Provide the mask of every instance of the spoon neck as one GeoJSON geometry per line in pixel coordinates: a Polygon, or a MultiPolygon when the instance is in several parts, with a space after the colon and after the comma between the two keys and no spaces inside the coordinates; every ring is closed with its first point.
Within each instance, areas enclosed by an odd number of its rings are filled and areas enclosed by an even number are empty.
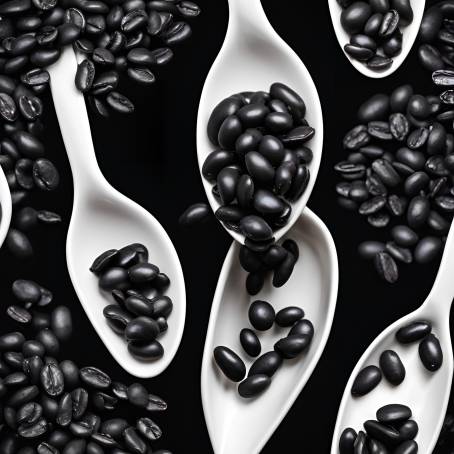
{"type": "Polygon", "coordinates": [[[68,46],[63,51],[60,59],[48,69],[51,77],[51,91],[60,129],[72,171],[74,186],[74,193],[79,192],[83,189],[88,190],[93,190],[95,184],[98,184],[103,177],[98,166],[91,136],[91,131],[84,96],[75,86],[75,76],[77,69],[77,59],[72,47],[68,46]]]}
{"type": "Polygon", "coordinates": [[[260,0],[228,0],[229,6],[229,33],[238,33],[236,29],[240,29],[243,33],[249,31],[250,28],[255,27],[260,27],[260,24],[269,25],[268,21],[260,0]]]}
{"type": "Polygon", "coordinates": [[[448,236],[445,245],[443,254],[438,272],[433,286],[428,299],[431,309],[440,313],[439,315],[449,318],[449,313],[454,297],[454,222],[450,228],[448,236]]]}

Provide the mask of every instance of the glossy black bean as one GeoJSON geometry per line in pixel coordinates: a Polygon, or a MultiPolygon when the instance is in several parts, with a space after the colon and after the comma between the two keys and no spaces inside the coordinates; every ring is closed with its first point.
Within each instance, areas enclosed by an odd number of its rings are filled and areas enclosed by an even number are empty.
{"type": "Polygon", "coordinates": [[[418,445],[416,441],[412,440],[409,440],[402,443],[395,449],[394,453],[397,454],[416,454],[418,451],[418,445]]]}
{"type": "Polygon", "coordinates": [[[233,96],[225,99],[218,104],[213,111],[208,121],[207,130],[210,141],[215,144],[219,144],[218,139],[219,130],[222,124],[226,118],[236,113],[243,105],[243,101],[238,97],[233,96]]]}
{"type": "Polygon", "coordinates": [[[389,452],[388,451],[385,445],[381,442],[377,440],[370,438],[367,441],[367,446],[369,450],[370,454],[386,454],[389,452]]]}
{"type": "Polygon", "coordinates": [[[413,322],[399,329],[396,333],[396,338],[399,343],[405,344],[412,343],[424,339],[431,331],[432,327],[430,323],[423,321],[416,321],[418,322],[413,322]]]}
{"type": "Polygon", "coordinates": [[[157,340],[151,341],[138,341],[134,340],[128,342],[128,351],[135,357],[139,359],[145,360],[149,360],[161,358],[164,354],[164,350],[161,344],[157,340]]]}
{"type": "Polygon", "coordinates": [[[369,436],[382,442],[386,445],[393,446],[399,442],[399,432],[395,429],[389,426],[373,420],[369,420],[364,423],[364,427],[366,431],[369,436]]]}
{"type": "Polygon", "coordinates": [[[252,303],[249,308],[248,314],[251,325],[256,329],[260,331],[264,331],[270,329],[274,322],[275,318],[275,312],[273,307],[268,302],[257,300],[252,303]]]}
{"type": "Polygon", "coordinates": [[[368,260],[374,259],[375,255],[385,250],[385,244],[381,242],[375,241],[366,241],[359,244],[358,248],[358,252],[361,257],[368,260]]]}
{"type": "Polygon", "coordinates": [[[284,259],[274,271],[273,280],[273,287],[281,287],[288,281],[292,274],[295,265],[297,260],[295,256],[290,253],[284,259]]]}
{"type": "Polygon", "coordinates": [[[100,277],[99,282],[99,287],[106,291],[111,291],[115,289],[126,289],[129,287],[129,283],[127,270],[123,268],[119,267],[112,267],[103,272],[100,277]]]}
{"type": "Polygon", "coordinates": [[[217,364],[224,374],[228,378],[233,381],[238,382],[244,378],[246,374],[246,368],[244,363],[238,355],[230,349],[226,347],[221,346],[214,348],[214,358],[217,364]]]}
{"type": "Polygon", "coordinates": [[[384,14],[382,23],[378,34],[381,37],[388,37],[392,35],[396,31],[398,27],[400,18],[398,12],[395,10],[389,10],[384,14]]]}
{"type": "Polygon", "coordinates": [[[247,377],[238,387],[238,392],[241,397],[246,398],[252,398],[262,393],[269,387],[271,383],[271,378],[264,374],[260,374],[247,377]]]}
{"type": "Polygon", "coordinates": [[[240,173],[238,169],[233,167],[226,167],[220,171],[217,176],[217,185],[222,203],[226,205],[230,203],[234,200],[236,196],[236,192],[238,181],[240,177],[240,173]]]}
{"type": "Polygon", "coordinates": [[[294,358],[298,356],[307,349],[311,341],[311,337],[308,335],[293,334],[281,339],[275,343],[274,348],[282,357],[286,359],[290,359],[294,358]]]}
{"type": "Polygon", "coordinates": [[[281,83],[273,83],[270,88],[270,94],[271,98],[280,100],[286,104],[291,112],[295,118],[299,119],[304,118],[306,112],[306,108],[305,104],[303,100],[296,92],[286,85],[281,83]]]}
{"type": "Polygon", "coordinates": [[[412,253],[410,249],[401,247],[397,245],[393,242],[387,242],[386,245],[386,251],[390,254],[392,258],[396,260],[407,264],[412,263],[413,259],[412,253]]]}
{"type": "Polygon", "coordinates": [[[107,104],[114,110],[120,113],[128,114],[134,112],[134,106],[130,100],[125,96],[115,91],[111,91],[106,98],[107,104]]]}
{"type": "Polygon", "coordinates": [[[414,258],[417,263],[427,263],[433,260],[437,257],[441,250],[443,246],[441,239],[436,237],[431,236],[427,236],[419,241],[414,251],[414,258]]]}
{"type": "Polygon", "coordinates": [[[375,173],[384,184],[389,187],[394,187],[400,183],[401,178],[396,171],[388,161],[384,159],[376,159],[372,164],[372,168],[375,173]]]}
{"type": "Polygon", "coordinates": [[[148,392],[146,388],[142,385],[138,383],[134,383],[128,387],[127,394],[129,402],[136,406],[142,407],[146,407],[148,403],[148,392]]]}
{"type": "Polygon", "coordinates": [[[91,387],[97,389],[106,389],[110,387],[111,381],[110,377],[104,372],[97,368],[93,367],[85,367],[80,370],[80,378],[82,382],[91,387]]]}
{"type": "Polygon", "coordinates": [[[61,371],[63,375],[66,389],[73,389],[79,386],[80,381],[79,378],[79,369],[77,365],[73,361],[69,360],[63,360],[59,365],[61,371]]]}
{"type": "Polygon", "coordinates": [[[394,260],[390,254],[386,252],[378,252],[374,259],[374,264],[377,271],[380,276],[389,283],[393,283],[397,281],[398,277],[398,268],[394,260]]]}
{"type": "Polygon", "coordinates": [[[125,330],[125,335],[127,340],[147,342],[153,341],[156,338],[160,331],[156,321],[148,317],[143,316],[139,316],[128,323],[125,330]]]}
{"type": "Polygon", "coordinates": [[[411,409],[407,406],[400,404],[388,404],[378,409],[376,413],[377,420],[382,423],[389,425],[394,426],[399,423],[402,423],[408,420],[412,417],[412,413],[411,409]]]}
{"type": "Polygon", "coordinates": [[[357,437],[357,434],[355,430],[351,428],[347,428],[345,429],[344,429],[340,437],[339,442],[339,453],[342,454],[353,454],[354,452],[354,444],[357,437]]]}
{"type": "Polygon", "coordinates": [[[63,341],[67,341],[71,337],[72,333],[72,318],[70,310],[65,306],[58,306],[52,311],[51,318],[51,327],[52,331],[59,340],[63,341]]]}
{"type": "Polygon", "coordinates": [[[425,368],[431,372],[435,372],[442,366],[443,362],[443,354],[442,349],[440,343],[438,339],[435,335],[431,333],[426,336],[419,344],[419,355],[422,362],[425,368]]]}
{"type": "Polygon", "coordinates": [[[393,61],[390,57],[383,56],[376,54],[376,55],[369,60],[368,59],[367,66],[371,69],[377,71],[383,71],[387,69],[392,65],[393,61]]]}
{"type": "Polygon", "coordinates": [[[367,366],[360,371],[354,381],[351,391],[352,396],[359,397],[369,393],[371,391],[379,384],[382,378],[382,374],[379,368],[375,366],[367,366]]]}
{"type": "Polygon", "coordinates": [[[355,2],[348,7],[343,10],[341,14],[341,23],[346,32],[350,34],[358,33],[362,30],[370,16],[372,15],[372,8],[368,3],[359,1],[355,2]]]}
{"type": "MultiPolygon", "coordinates": [[[[115,439],[120,439],[123,432],[129,425],[125,419],[119,418],[111,419],[103,422],[100,429],[102,433],[109,435],[115,439]]],[[[148,400],[148,393],[147,395],[147,402],[148,400]]]]}
{"type": "Polygon", "coordinates": [[[388,117],[390,105],[389,104],[389,96],[382,94],[376,94],[370,98],[359,107],[357,116],[359,121],[363,123],[367,123],[371,121],[382,120],[387,119],[388,117]]]}
{"type": "Polygon", "coordinates": [[[255,241],[266,241],[272,238],[273,233],[270,227],[266,222],[266,221],[259,217],[254,215],[250,215],[243,218],[240,223],[240,228],[243,234],[248,238],[255,241]]]}
{"type": "Polygon", "coordinates": [[[382,43],[382,47],[384,54],[389,57],[394,57],[400,54],[402,50],[403,35],[398,29],[382,43]]]}
{"type": "Polygon", "coordinates": [[[304,311],[299,307],[294,306],[290,306],[280,310],[276,315],[276,322],[278,326],[285,327],[290,327],[294,325],[298,321],[304,317],[304,311]]]}
{"type": "Polygon", "coordinates": [[[409,420],[400,425],[399,427],[400,439],[404,441],[411,440],[415,438],[418,433],[419,427],[418,429],[418,424],[413,420],[409,420]]]}
{"type": "Polygon", "coordinates": [[[260,341],[254,331],[247,328],[243,328],[240,333],[240,342],[244,350],[249,356],[256,357],[260,355],[261,349],[261,345],[260,341]]]}
{"type": "Polygon", "coordinates": [[[275,244],[271,246],[261,258],[261,260],[269,269],[274,269],[284,260],[288,253],[284,247],[275,244]]]}
{"type": "Polygon", "coordinates": [[[153,306],[154,316],[156,318],[163,317],[167,318],[171,313],[173,309],[173,304],[171,299],[167,296],[158,296],[150,300],[153,306]]]}

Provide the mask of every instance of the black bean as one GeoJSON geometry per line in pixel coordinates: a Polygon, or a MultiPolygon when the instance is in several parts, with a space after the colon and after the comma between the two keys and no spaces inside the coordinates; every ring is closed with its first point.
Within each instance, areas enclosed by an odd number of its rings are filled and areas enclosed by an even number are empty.
{"type": "Polygon", "coordinates": [[[34,385],[30,386],[24,387],[15,392],[11,394],[6,402],[8,406],[13,407],[19,407],[23,405],[28,402],[30,402],[37,398],[39,394],[39,388],[34,385]]]}
{"type": "Polygon", "coordinates": [[[399,442],[399,432],[392,427],[372,420],[369,420],[364,423],[364,427],[368,435],[373,438],[382,442],[387,446],[394,445],[399,442]]]}
{"type": "Polygon", "coordinates": [[[80,377],[83,382],[84,383],[93,388],[100,389],[106,389],[110,387],[111,381],[110,377],[102,371],[94,367],[85,367],[80,370],[80,377]]]}
{"type": "MultiPolygon", "coordinates": [[[[406,374],[404,365],[403,364],[397,353],[391,350],[385,350],[380,356],[380,367],[386,379],[392,384],[396,386],[403,382],[406,374]]],[[[377,417],[378,421],[386,422],[379,418],[377,417]]]]}
{"type": "Polygon", "coordinates": [[[134,356],[139,359],[146,360],[157,359],[163,356],[164,350],[161,344],[157,340],[151,341],[138,341],[134,340],[128,342],[128,351],[134,356]]]}
{"type": "Polygon", "coordinates": [[[238,181],[240,177],[240,173],[238,169],[233,167],[226,167],[220,171],[217,176],[217,185],[222,203],[226,205],[230,203],[234,200],[236,196],[236,192],[238,181]]]}
{"type": "Polygon", "coordinates": [[[412,412],[410,408],[404,405],[398,404],[390,404],[382,407],[378,409],[376,415],[378,421],[385,424],[394,425],[397,423],[402,423],[411,418],[412,416],[412,412]]]}
{"type": "Polygon", "coordinates": [[[440,238],[435,237],[431,236],[426,237],[421,239],[416,246],[414,252],[414,258],[417,263],[427,263],[435,259],[441,251],[443,244],[440,238]]]}
{"type": "Polygon", "coordinates": [[[363,215],[369,215],[375,213],[376,213],[382,209],[386,204],[387,200],[385,196],[376,196],[371,199],[367,200],[360,205],[359,209],[359,213],[363,215]]]}
{"type": "Polygon", "coordinates": [[[143,316],[139,316],[128,323],[125,330],[125,335],[128,340],[147,342],[153,341],[160,332],[159,327],[154,319],[143,316]]]}
{"type": "Polygon", "coordinates": [[[296,357],[300,354],[307,349],[311,341],[311,337],[308,335],[293,334],[281,339],[275,343],[274,348],[283,358],[287,359],[291,359],[296,357]]]}
{"type": "Polygon", "coordinates": [[[379,368],[375,366],[367,366],[360,371],[354,381],[351,391],[352,396],[359,397],[364,395],[368,393],[376,387],[380,382],[382,378],[382,374],[379,368]]]}
{"type": "Polygon", "coordinates": [[[405,422],[399,427],[400,439],[405,441],[414,439],[418,433],[418,424],[413,420],[409,420],[405,422]]]}
{"type": "Polygon", "coordinates": [[[394,452],[397,454],[416,454],[418,451],[418,445],[416,441],[412,440],[407,440],[409,441],[405,441],[398,446],[394,452]]]}
{"type": "Polygon", "coordinates": [[[260,354],[261,350],[261,345],[260,341],[254,331],[247,328],[243,328],[240,333],[240,342],[242,346],[245,351],[249,356],[256,357],[260,354]]]}
{"type": "Polygon", "coordinates": [[[52,311],[51,318],[51,327],[52,331],[59,340],[63,341],[67,341],[71,337],[72,333],[72,318],[70,310],[65,306],[58,306],[52,311]]]}
{"type": "Polygon", "coordinates": [[[248,238],[254,241],[266,241],[272,239],[273,233],[270,227],[266,222],[266,221],[259,217],[254,215],[250,215],[243,218],[240,223],[240,228],[243,234],[248,238]]]}
{"type": "Polygon", "coordinates": [[[138,383],[136,383],[129,386],[127,392],[128,399],[133,405],[141,407],[146,407],[148,403],[148,392],[146,388],[142,385],[138,383]]]}
{"type": "MultiPolygon", "coordinates": [[[[400,18],[398,12],[395,10],[390,10],[384,14],[383,20],[378,34],[380,37],[384,37],[391,36],[396,30],[399,24],[399,20],[400,18]]],[[[379,12],[384,12],[383,10],[379,12]]]]}
{"type": "Polygon", "coordinates": [[[286,85],[281,83],[273,83],[270,88],[270,96],[275,99],[283,101],[289,108],[294,117],[298,119],[304,118],[306,112],[306,108],[305,104],[303,100],[296,92],[286,85]]]}
{"type": "Polygon", "coordinates": [[[233,96],[225,99],[218,104],[212,112],[208,122],[207,130],[210,141],[215,144],[218,144],[218,138],[219,130],[222,124],[226,118],[236,113],[243,105],[243,101],[238,97],[233,96]]]}
{"type": "Polygon", "coordinates": [[[379,178],[386,186],[390,187],[394,187],[400,183],[401,179],[399,175],[388,161],[384,159],[376,159],[372,164],[372,168],[379,178]]]}
{"type": "Polygon", "coordinates": [[[76,86],[80,91],[84,92],[88,92],[92,87],[95,76],[95,67],[92,61],[88,59],[84,59],[78,66],[75,80],[76,86]]]}
{"type": "Polygon", "coordinates": [[[425,368],[431,372],[435,372],[442,366],[443,360],[443,354],[440,343],[438,339],[435,335],[431,333],[426,336],[420,343],[419,348],[419,355],[422,362],[425,368]]]}
{"type": "Polygon", "coordinates": [[[17,107],[15,102],[11,96],[5,93],[0,93],[0,115],[6,120],[12,122],[17,119],[18,113],[17,107]]]}
{"type": "Polygon", "coordinates": [[[361,31],[365,25],[372,13],[372,10],[369,4],[365,2],[356,2],[351,5],[343,10],[341,14],[341,23],[344,29],[350,34],[357,33],[361,31]]]}
{"type": "Polygon", "coordinates": [[[382,94],[376,94],[370,98],[359,107],[358,112],[358,118],[361,123],[368,123],[371,121],[382,120],[387,119],[389,111],[389,96],[382,94]]]}
{"type": "Polygon", "coordinates": [[[405,248],[397,246],[394,242],[389,242],[387,243],[386,244],[386,251],[396,260],[405,263],[409,264],[413,261],[413,257],[411,252],[410,249],[405,248]]]}
{"type": "Polygon", "coordinates": [[[418,322],[413,322],[399,329],[396,333],[396,338],[399,343],[406,344],[415,342],[424,339],[431,331],[432,327],[430,323],[423,321],[416,321],[418,322]]]}
{"type": "Polygon", "coordinates": [[[342,433],[339,440],[339,453],[342,454],[353,454],[354,452],[354,444],[357,438],[357,434],[355,430],[351,428],[346,428],[342,433]]]}
{"type": "MultiPolygon", "coordinates": [[[[115,439],[119,439],[125,429],[129,426],[128,422],[124,419],[120,418],[116,418],[114,419],[110,419],[102,423],[101,428],[101,432],[110,436],[115,439]]],[[[147,395],[147,402],[148,400],[148,393],[147,395]]]]}
{"type": "Polygon", "coordinates": [[[24,308],[20,306],[14,305],[12,305],[7,308],[7,312],[8,316],[17,322],[25,324],[30,323],[32,319],[32,316],[29,311],[24,308]]]}
{"type": "Polygon", "coordinates": [[[125,289],[129,287],[128,275],[127,271],[123,268],[119,267],[112,267],[103,272],[99,280],[99,285],[103,290],[110,291],[114,289],[125,289]]]}
{"type": "Polygon", "coordinates": [[[70,392],[63,395],[58,404],[58,408],[57,412],[56,419],[57,424],[63,427],[69,426],[72,420],[73,409],[72,402],[72,398],[70,392]]]}
{"type": "Polygon", "coordinates": [[[40,375],[41,383],[44,389],[48,395],[53,397],[61,395],[64,389],[64,379],[63,374],[58,365],[53,363],[50,363],[45,365],[41,371],[40,375]]]}
{"type": "Polygon", "coordinates": [[[298,321],[304,317],[304,312],[301,308],[293,306],[289,306],[279,311],[276,315],[276,322],[279,326],[284,327],[289,327],[294,325],[298,321]]]}
{"type": "Polygon", "coordinates": [[[397,281],[398,277],[398,269],[396,264],[394,260],[391,255],[386,252],[378,252],[375,257],[374,261],[375,267],[380,276],[389,283],[393,283],[397,281]]]}
{"type": "Polygon", "coordinates": [[[219,346],[214,349],[214,358],[217,364],[222,371],[226,376],[228,378],[233,381],[238,382],[242,380],[246,374],[246,368],[243,361],[241,359],[237,354],[227,347],[219,346]]]}
{"type": "Polygon", "coordinates": [[[263,392],[268,388],[271,383],[271,379],[266,375],[260,374],[256,375],[250,376],[240,383],[238,387],[238,391],[241,397],[246,398],[252,398],[263,392]]]}
{"type": "Polygon", "coordinates": [[[253,327],[258,330],[263,331],[270,329],[274,322],[275,318],[275,312],[273,307],[268,303],[264,301],[257,300],[252,303],[250,307],[248,312],[249,320],[253,327]]]}
{"type": "Polygon", "coordinates": [[[76,388],[80,384],[79,375],[79,369],[74,362],[69,360],[64,360],[59,365],[60,369],[64,377],[65,387],[71,389],[76,388]]]}
{"type": "Polygon", "coordinates": [[[163,317],[167,318],[173,310],[173,304],[171,300],[168,296],[157,296],[151,300],[153,307],[153,316],[156,318],[163,317]]]}
{"type": "Polygon", "coordinates": [[[134,110],[134,106],[128,98],[121,94],[112,90],[107,96],[106,100],[109,106],[113,109],[120,113],[132,113],[134,110]]]}
{"type": "Polygon", "coordinates": [[[378,71],[382,71],[387,69],[391,66],[393,61],[391,58],[384,56],[378,55],[376,55],[369,60],[368,59],[367,65],[370,69],[378,71]]]}

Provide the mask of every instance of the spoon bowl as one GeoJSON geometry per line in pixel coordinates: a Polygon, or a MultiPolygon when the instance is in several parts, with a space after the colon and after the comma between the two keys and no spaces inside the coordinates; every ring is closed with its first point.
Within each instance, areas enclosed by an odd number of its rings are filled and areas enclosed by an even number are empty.
{"type": "Polygon", "coordinates": [[[336,0],[328,0],[329,8],[332,22],[338,42],[343,52],[352,65],[363,75],[370,78],[384,78],[394,73],[403,63],[407,57],[417,37],[424,12],[425,4],[425,0],[411,0],[411,5],[413,10],[414,16],[412,23],[407,26],[402,28],[403,39],[402,44],[402,50],[399,55],[393,57],[393,63],[388,69],[381,71],[375,71],[369,68],[363,63],[353,58],[344,51],[344,46],[350,42],[350,36],[343,28],[340,20],[342,8],[336,0]]]}
{"type": "Polygon", "coordinates": [[[177,351],[184,328],[186,301],[184,279],[178,256],[169,237],[161,225],[149,212],[114,189],[104,178],[97,164],[83,95],[74,86],[74,76],[77,65],[76,57],[72,48],[66,48],[59,61],[49,69],[51,76],[51,90],[60,127],[70,162],[74,183],[74,205],[67,238],[66,250],[68,270],[75,290],[90,321],[107,348],[120,365],[130,374],[143,378],[149,378],[160,374],[170,363],[177,351]],[[151,261],[170,277],[171,284],[166,294],[173,300],[174,308],[169,318],[169,328],[159,340],[164,348],[164,357],[153,361],[142,361],[134,358],[128,351],[126,341],[110,329],[103,315],[103,308],[112,302],[108,295],[103,294],[98,286],[98,278],[89,269],[94,259],[101,253],[109,249],[117,249],[136,242],[142,243],[148,248],[151,261]]]}
{"type": "Polygon", "coordinates": [[[454,227],[451,226],[440,267],[432,290],[420,308],[392,324],[376,338],[364,353],[354,369],[346,386],[339,410],[332,443],[331,454],[337,454],[340,435],[345,428],[350,427],[356,430],[362,430],[362,424],[369,419],[375,419],[375,412],[384,405],[397,403],[406,405],[411,408],[415,420],[420,427],[416,440],[419,446],[419,452],[430,453],[435,448],[443,423],[450,395],[453,375],[453,356],[449,323],[449,315],[452,301],[454,297],[454,286],[452,282],[452,271],[454,264],[454,227]],[[406,379],[397,387],[391,386],[384,377],[377,387],[365,396],[359,397],[350,396],[352,385],[359,372],[366,366],[379,364],[379,357],[384,350],[393,350],[399,355],[406,369],[406,379]],[[440,369],[430,373],[423,365],[419,356],[417,342],[405,345],[400,344],[395,337],[396,332],[401,328],[415,321],[426,321],[432,324],[432,331],[439,339],[443,352],[443,363],[440,369]]]}
{"type": "MultiPolygon", "coordinates": [[[[199,106],[197,125],[197,149],[200,171],[206,158],[215,148],[208,138],[207,131],[208,120],[214,108],[220,101],[233,94],[245,91],[268,90],[273,82],[282,82],[295,90],[305,101],[307,108],[306,119],[316,132],[314,136],[307,144],[312,150],[314,157],[309,166],[311,176],[307,188],[301,197],[292,204],[292,213],[286,225],[274,232],[275,239],[279,240],[289,230],[299,217],[306,204],[316,180],[321,158],[323,139],[323,122],[321,106],[317,91],[309,72],[294,51],[282,40],[269,23],[259,0],[229,0],[230,14],[228,29],[224,43],[216,59],[211,68],[204,85],[199,106]]],[[[201,175],[208,200],[214,212],[221,206],[212,193],[212,184],[201,175]]],[[[244,244],[245,238],[241,233],[226,229],[229,234],[237,241],[244,244]]]]}
{"type": "Polygon", "coordinates": [[[11,221],[12,213],[12,203],[10,190],[3,170],[0,165],[0,247],[1,247],[5,239],[9,229],[11,221]]]}
{"type": "MultiPolygon", "coordinates": [[[[213,302],[204,351],[201,378],[202,400],[205,418],[214,452],[218,454],[255,454],[260,451],[278,426],[309,379],[323,351],[329,335],[334,314],[338,287],[338,267],[335,245],[327,228],[315,214],[306,208],[289,233],[299,246],[300,256],[290,279],[283,287],[276,289],[267,281],[261,292],[253,297],[248,295],[245,288],[246,273],[239,264],[240,243],[234,242],[227,255],[221,272],[213,302]],[[303,308],[308,319],[314,324],[315,334],[309,349],[301,358],[285,361],[273,377],[271,386],[261,395],[253,399],[245,399],[239,396],[236,384],[225,378],[213,361],[213,349],[220,345],[225,345],[237,352],[249,367],[253,360],[244,353],[239,341],[240,330],[249,326],[248,313],[250,302],[257,299],[270,302],[277,311],[289,305],[295,305],[303,308]]],[[[276,341],[287,334],[288,329],[274,327],[267,332],[257,333],[262,343],[262,353],[272,350],[276,341]]]]}

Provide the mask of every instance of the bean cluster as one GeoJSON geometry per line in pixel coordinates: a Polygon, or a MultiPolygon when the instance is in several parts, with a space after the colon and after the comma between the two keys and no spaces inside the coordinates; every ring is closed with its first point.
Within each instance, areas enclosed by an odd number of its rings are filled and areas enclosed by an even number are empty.
{"type": "Polygon", "coordinates": [[[227,228],[244,233],[247,247],[256,250],[265,250],[274,242],[273,231],[285,225],[292,211],[291,203],[300,198],[307,186],[310,177],[307,165],[312,159],[312,151],[304,145],[314,136],[315,131],[305,120],[306,107],[302,98],[288,86],[280,83],[273,83],[268,92],[246,92],[230,96],[219,103],[212,112],[207,127],[208,136],[213,145],[218,147],[207,156],[202,168],[202,175],[213,184],[213,193],[221,206],[217,209],[215,215],[227,228]]]}
{"type": "Polygon", "coordinates": [[[346,209],[357,211],[372,226],[382,230],[389,225],[391,240],[386,242],[366,241],[359,246],[359,254],[366,259],[373,259],[377,270],[381,277],[392,283],[398,279],[397,262],[408,264],[414,261],[423,264],[435,259],[440,253],[454,213],[454,138],[452,132],[452,111],[447,109],[438,96],[423,96],[414,93],[410,84],[395,89],[390,96],[383,94],[375,94],[358,109],[359,124],[346,134],[342,145],[349,152],[347,159],[338,163],[334,168],[345,180],[336,186],[339,204],[346,209]]]}
{"type": "MultiPolygon", "coordinates": [[[[35,189],[47,192],[55,190],[58,186],[60,180],[58,171],[52,162],[45,157],[45,148],[39,137],[44,129],[40,118],[43,112],[43,103],[37,95],[44,88],[48,81],[48,73],[38,70],[20,79],[0,74],[0,119],[2,128],[0,139],[0,164],[5,174],[11,193],[14,215],[12,221],[12,225],[7,237],[6,244],[9,249],[16,257],[27,258],[33,255],[33,248],[27,235],[39,222],[43,225],[57,223],[61,220],[58,214],[43,210],[37,211],[30,207],[19,208],[27,198],[30,191],[35,189]],[[36,85],[38,79],[40,83],[36,85]]],[[[0,20],[0,31],[4,22],[0,20]]]]}
{"type": "MultiPolygon", "coordinates": [[[[163,411],[168,407],[160,397],[150,394],[139,382],[128,386],[119,382],[113,382],[106,373],[95,367],[78,367],[72,360],[58,360],[60,353],[60,342],[68,341],[73,333],[71,312],[64,306],[59,306],[49,313],[44,312],[53,300],[53,293],[33,281],[20,279],[13,282],[12,291],[21,306],[10,306],[6,312],[21,325],[21,331],[11,332],[0,336],[0,420],[2,427],[0,450],[1,454],[59,454],[92,454],[132,452],[142,454],[151,452],[150,443],[160,438],[162,432],[158,425],[147,417],[140,417],[132,426],[123,418],[106,418],[106,413],[114,411],[121,403],[150,412],[163,411]],[[33,338],[27,338],[28,333],[37,333],[33,338]]],[[[171,454],[165,449],[153,452],[171,454]]]]}
{"type": "MultiPolygon", "coordinates": [[[[382,373],[390,384],[397,386],[404,381],[406,373],[405,368],[400,358],[396,352],[391,350],[385,350],[380,356],[379,362],[380,368],[374,365],[370,365],[361,370],[358,374],[352,386],[351,392],[352,396],[357,397],[363,396],[370,392],[382,381],[382,373]]],[[[443,360],[443,355],[440,343],[437,337],[432,332],[432,327],[430,323],[423,321],[417,321],[409,324],[403,327],[396,332],[396,339],[400,344],[407,345],[415,342],[419,342],[419,355],[422,363],[427,370],[431,372],[436,372],[442,366],[443,360]]]]}
{"type": "Polygon", "coordinates": [[[383,453],[392,452],[396,454],[416,454],[418,451],[418,445],[414,439],[419,431],[418,425],[412,417],[412,411],[408,406],[400,404],[388,404],[378,409],[376,413],[377,420],[368,420],[364,422],[364,431],[357,432],[352,428],[346,428],[342,433],[339,442],[339,450],[340,454],[348,454],[372,452],[373,453],[383,453]]]}
{"type": "Polygon", "coordinates": [[[281,245],[275,244],[271,245],[265,252],[257,252],[243,245],[240,250],[239,258],[241,267],[248,273],[246,280],[246,286],[247,292],[251,295],[255,295],[260,292],[264,285],[267,274],[271,272],[273,273],[272,283],[274,287],[282,287],[288,280],[291,276],[295,265],[299,257],[299,249],[297,243],[291,239],[286,239],[281,245]]]}
{"type": "Polygon", "coordinates": [[[116,304],[110,304],[104,308],[103,313],[110,328],[115,332],[123,336],[127,342],[129,352],[135,357],[142,360],[148,360],[160,358],[164,354],[164,350],[157,337],[168,329],[167,320],[172,311],[173,307],[172,299],[162,293],[171,285],[168,276],[160,271],[157,266],[148,262],[148,250],[143,244],[135,243],[119,249],[112,249],[105,252],[95,259],[89,270],[99,276],[99,286],[103,291],[110,292],[116,304]]]}
{"type": "Polygon", "coordinates": [[[418,50],[418,57],[422,67],[432,72],[436,70],[454,68],[454,0],[445,0],[428,6],[424,14],[420,28],[418,37],[420,44],[418,50]]]}
{"type": "Polygon", "coordinates": [[[143,84],[152,84],[156,79],[151,69],[169,62],[174,55],[170,47],[183,41],[191,35],[191,27],[185,20],[197,16],[200,12],[199,7],[191,1],[159,0],[42,0],[9,0],[0,5],[0,41],[0,73],[14,76],[42,91],[49,77],[44,68],[57,61],[64,46],[72,44],[85,57],[77,72],[76,86],[89,96],[90,105],[101,115],[108,116],[110,109],[122,113],[131,113],[135,106],[128,98],[116,91],[121,74],[126,74],[131,80],[143,84]]]}
{"type": "Polygon", "coordinates": [[[401,52],[403,35],[399,27],[407,27],[413,20],[413,11],[409,0],[371,0],[365,1],[343,0],[337,0],[343,9],[340,17],[341,25],[350,36],[350,42],[344,46],[345,52],[353,58],[364,63],[370,70],[379,71],[389,68],[393,62],[393,58],[401,52]]]}
{"type": "Polygon", "coordinates": [[[308,319],[304,319],[305,313],[300,307],[290,306],[281,310],[276,314],[272,305],[265,301],[256,300],[249,307],[249,321],[254,329],[261,332],[271,329],[275,323],[280,328],[291,328],[287,336],[277,341],[274,345],[274,350],[261,355],[261,342],[255,331],[249,328],[242,329],[239,338],[244,351],[252,358],[258,358],[252,363],[246,378],[246,366],[242,359],[230,348],[223,346],[219,346],[214,349],[214,359],[226,377],[235,382],[241,382],[238,386],[238,394],[244,398],[252,398],[263,392],[270,386],[272,377],[282,364],[285,359],[292,359],[298,357],[309,348],[315,331],[313,325],[308,319]]]}

